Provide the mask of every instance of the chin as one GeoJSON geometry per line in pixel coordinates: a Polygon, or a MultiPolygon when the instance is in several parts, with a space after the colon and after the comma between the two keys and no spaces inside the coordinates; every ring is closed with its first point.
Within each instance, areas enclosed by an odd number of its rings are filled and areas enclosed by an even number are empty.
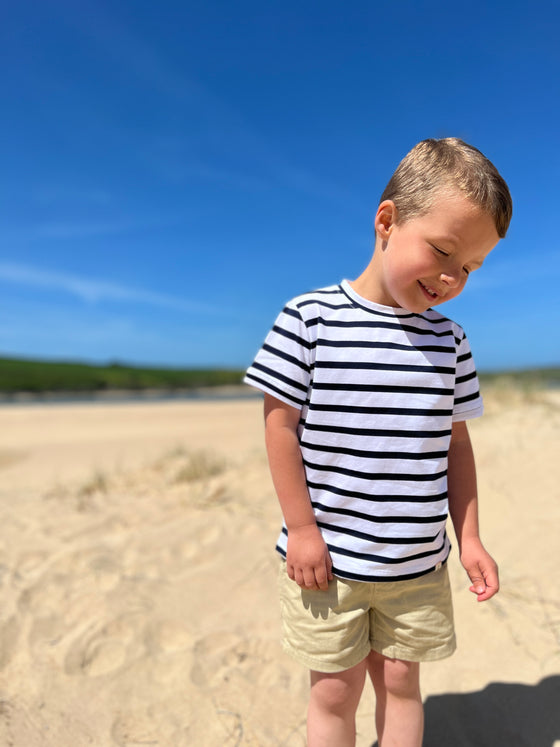
{"type": "Polygon", "coordinates": [[[428,310],[434,304],[422,303],[408,303],[404,302],[406,303],[401,304],[401,308],[402,308],[409,312],[419,314],[424,312],[428,310]]]}

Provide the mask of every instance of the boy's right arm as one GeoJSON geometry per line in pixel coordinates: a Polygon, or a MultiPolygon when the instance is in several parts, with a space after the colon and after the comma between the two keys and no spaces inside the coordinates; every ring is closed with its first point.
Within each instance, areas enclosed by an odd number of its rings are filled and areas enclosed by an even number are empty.
{"type": "Polygon", "coordinates": [[[299,586],[309,590],[327,590],[328,581],[332,579],[332,563],[326,544],[316,523],[307,487],[297,432],[300,416],[300,411],[265,393],[265,435],[269,464],[274,485],[288,531],[287,560],[287,573],[299,586]]]}

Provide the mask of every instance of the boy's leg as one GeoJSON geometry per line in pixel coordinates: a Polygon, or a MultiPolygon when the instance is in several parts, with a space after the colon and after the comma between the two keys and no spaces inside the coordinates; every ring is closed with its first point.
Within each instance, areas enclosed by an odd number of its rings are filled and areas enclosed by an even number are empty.
{"type": "Polygon", "coordinates": [[[379,747],[421,747],[424,721],[419,679],[419,663],[388,658],[372,650],[367,659],[367,666],[376,694],[376,723],[379,747]]]}
{"type": "Polygon", "coordinates": [[[367,670],[367,659],[359,664],[340,673],[326,673],[311,671],[311,688],[308,712],[307,728],[308,747],[354,747],[356,735],[355,716],[364,684],[367,670]]]}

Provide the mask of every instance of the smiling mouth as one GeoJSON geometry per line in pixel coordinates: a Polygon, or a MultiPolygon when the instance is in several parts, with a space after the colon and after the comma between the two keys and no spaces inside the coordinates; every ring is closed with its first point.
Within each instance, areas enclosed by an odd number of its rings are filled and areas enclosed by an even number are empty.
{"type": "Polygon", "coordinates": [[[439,297],[439,294],[431,288],[427,286],[423,283],[421,281],[417,281],[421,287],[430,298],[434,299],[439,297]]]}

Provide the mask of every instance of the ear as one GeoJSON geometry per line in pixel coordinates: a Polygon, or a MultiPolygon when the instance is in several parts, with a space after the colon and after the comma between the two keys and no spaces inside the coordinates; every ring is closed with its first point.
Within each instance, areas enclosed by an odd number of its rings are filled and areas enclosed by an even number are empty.
{"type": "Polygon", "coordinates": [[[397,209],[395,203],[390,200],[384,200],[379,206],[377,210],[374,222],[375,231],[378,237],[386,241],[389,237],[393,226],[397,221],[397,209]]]}

